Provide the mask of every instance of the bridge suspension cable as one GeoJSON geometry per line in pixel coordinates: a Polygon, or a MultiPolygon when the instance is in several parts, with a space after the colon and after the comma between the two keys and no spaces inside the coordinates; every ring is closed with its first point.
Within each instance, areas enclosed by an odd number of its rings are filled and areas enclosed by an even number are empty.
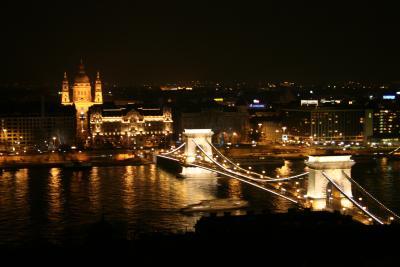
{"type": "Polygon", "coordinates": [[[399,150],[400,148],[400,146],[388,153],[388,155],[390,155],[399,150]]]}
{"type": "Polygon", "coordinates": [[[352,178],[343,171],[342,172],[346,178],[356,185],[358,187],[367,195],[380,205],[380,206],[386,210],[391,214],[397,218],[400,219],[400,216],[398,215],[387,207],[377,199],[373,196],[365,189],[358,183],[352,178]]]}
{"type": "MultiPolygon", "coordinates": [[[[284,198],[294,203],[298,203],[298,201],[284,195],[278,193],[270,189],[266,188],[262,186],[249,181],[245,180],[234,175],[233,174],[239,175],[244,177],[245,178],[250,179],[254,179],[255,178],[250,178],[246,176],[236,173],[226,173],[210,168],[192,163],[190,164],[197,167],[198,167],[224,175],[252,185],[267,191],[284,198]]],[[[217,162],[210,156],[193,140],[195,144],[206,156],[208,158],[214,163],[224,170],[227,171],[231,172],[231,171],[225,168],[217,162]]]]}
{"type": "Polygon", "coordinates": [[[183,147],[186,143],[185,142],[183,143],[178,147],[171,151],[161,154],[162,155],[168,155],[173,153],[177,151],[183,147]]]}
{"type": "Polygon", "coordinates": [[[208,159],[218,166],[224,170],[233,174],[238,175],[247,179],[260,182],[266,182],[266,180],[258,178],[255,178],[241,174],[242,173],[235,172],[229,169],[228,169],[220,164],[220,163],[213,159],[213,157],[209,156],[203,149],[203,148],[198,145],[194,140],[192,140],[194,144],[195,144],[208,159]]]}
{"type": "MultiPolygon", "coordinates": [[[[207,140],[207,142],[217,153],[220,156],[225,160],[233,165],[238,169],[243,170],[243,171],[258,175],[262,175],[260,174],[256,172],[247,170],[241,167],[232,161],[218,150],[214,145],[207,140]]],[[[267,176],[263,175],[265,179],[274,179],[274,178],[267,176]]]]}
{"type": "Polygon", "coordinates": [[[309,172],[305,172],[305,173],[300,174],[288,177],[280,178],[271,178],[274,180],[266,181],[267,182],[274,182],[285,181],[294,179],[299,178],[305,176],[309,174],[309,172]]]}
{"type": "Polygon", "coordinates": [[[227,176],[240,181],[254,186],[261,189],[269,192],[276,195],[281,197],[292,202],[296,204],[298,204],[300,203],[296,200],[284,195],[278,193],[272,190],[257,184],[238,177],[231,174],[227,173],[214,169],[210,168],[200,165],[198,165],[194,163],[190,163],[191,166],[197,167],[213,172],[219,173],[219,174],[227,176]]]}
{"type": "Polygon", "coordinates": [[[355,200],[342,190],[342,188],[335,182],[324,172],[322,172],[323,176],[329,181],[331,182],[333,186],[337,189],[350,201],[356,206],[363,212],[365,213],[371,218],[380,224],[384,224],[382,221],[373,214],[365,209],[357,202],[355,200]]]}
{"type": "Polygon", "coordinates": [[[259,176],[265,178],[264,182],[266,182],[285,181],[299,178],[308,174],[310,172],[307,172],[300,174],[287,177],[279,178],[275,178],[258,173],[253,171],[249,171],[239,166],[233,162],[227,157],[220,152],[213,144],[207,141],[208,144],[225,160],[233,165],[237,168],[242,170],[246,172],[250,172],[251,173],[259,176]]]}
{"type": "MultiPolygon", "coordinates": [[[[194,140],[192,140],[196,146],[200,149],[203,154],[205,154],[208,159],[226,172],[223,172],[219,171],[213,168],[209,168],[195,164],[191,163],[194,166],[201,167],[224,175],[238,180],[244,182],[262,189],[284,198],[302,206],[304,206],[304,203],[300,202],[301,196],[297,195],[294,196],[298,198],[299,198],[299,200],[295,200],[295,198],[292,198],[284,195],[266,187],[265,188],[266,183],[262,186],[253,182],[266,182],[267,181],[263,179],[259,179],[247,176],[240,173],[231,171],[231,170],[226,168],[219,163],[213,159],[213,157],[207,154],[202,147],[197,144],[194,140]],[[246,179],[243,179],[236,176],[240,176],[246,179]],[[252,182],[251,182],[247,180],[251,180],[252,182]]],[[[288,193],[292,194],[289,190],[288,193]]],[[[286,191],[284,188],[283,190],[286,191]]]]}
{"type": "MultiPolygon", "coordinates": [[[[288,191],[289,196],[277,192],[277,188],[272,185],[272,182],[282,182],[300,178],[310,173],[307,172],[287,177],[277,178],[270,177],[256,172],[247,170],[241,167],[223,154],[213,145],[207,141],[207,142],[216,152],[224,162],[228,162],[234,166],[234,170],[219,162],[212,156],[206,153],[204,149],[193,140],[192,141],[195,145],[213,164],[204,164],[188,163],[188,165],[201,168],[213,172],[230,177],[264,190],[286,199],[292,202],[300,205],[301,204],[300,200],[296,200],[296,197],[301,199],[298,194],[288,191]],[[233,171],[238,169],[251,175],[247,175],[238,171],[233,171]],[[255,178],[254,175],[258,176],[263,178],[255,178]],[[271,188],[268,188],[268,183],[271,188]]],[[[364,207],[351,196],[343,191],[343,189],[331,178],[324,172],[322,172],[323,176],[343,195],[360,210],[369,217],[380,224],[384,224],[382,216],[378,217],[364,207]]],[[[342,170],[344,175],[349,181],[357,186],[364,193],[392,215],[400,220],[400,216],[391,210],[373,196],[352,178],[342,170]]],[[[180,162],[181,159],[168,155],[175,153],[187,144],[183,142],[180,146],[168,152],[158,155],[158,156],[174,160],[180,162]]],[[[392,153],[400,149],[400,147],[391,152],[392,153]]],[[[283,187],[281,190],[287,191],[283,187]]],[[[392,216],[389,220],[393,220],[392,216]]]]}

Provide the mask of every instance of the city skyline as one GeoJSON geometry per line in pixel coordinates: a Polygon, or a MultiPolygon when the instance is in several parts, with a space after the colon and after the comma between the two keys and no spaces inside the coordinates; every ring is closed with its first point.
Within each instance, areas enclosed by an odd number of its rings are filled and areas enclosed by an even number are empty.
{"type": "Polygon", "coordinates": [[[344,265],[343,255],[351,255],[358,266],[376,259],[380,266],[391,259],[388,251],[398,236],[400,217],[400,83],[397,9],[384,4],[299,1],[295,3],[266,1],[164,1],[160,3],[134,0],[87,1],[3,3],[0,24],[4,28],[0,51],[0,181],[0,247],[7,254],[39,250],[49,255],[72,256],[78,250],[94,259],[99,258],[89,250],[109,254],[115,249],[137,263],[142,250],[152,254],[145,261],[157,260],[160,251],[179,260],[193,252],[191,259],[218,259],[209,253],[218,253],[225,261],[241,257],[247,261],[265,256],[262,263],[277,259],[280,267],[285,259],[294,260],[292,266],[309,266],[310,262],[344,265]],[[223,247],[236,254],[222,253],[223,247]]]}
{"type": "Polygon", "coordinates": [[[89,73],[102,72],[105,80],[125,84],[148,82],[165,82],[173,80],[216,80],[225,81],[240,80],[249,81],[272,80],[287,80],[299,82],[315,82],[351,80],[372,81],[399,81],[400,76],[396,66],[400,55],[398,51],[399,39],[395,33],[398,25],[391,7],[387,5],[349,4],[338,3],[334,6],[323,6],[314,0],[305,4],[240,3],[214,3],[210,2],[194,3],[175,2],[151,4],[124,1],[108,2],[88,2],[83,3],[54,4],[28,3],[22,7],[9,2],[5,7],[6,16],[1,19],[5,29],[6,42],[2,44],[1,52],[3,60],[0,83],[25,82],[42,84],[58,82],[65,71],[75,70],[80,58],[87,64],[89,73]]]}

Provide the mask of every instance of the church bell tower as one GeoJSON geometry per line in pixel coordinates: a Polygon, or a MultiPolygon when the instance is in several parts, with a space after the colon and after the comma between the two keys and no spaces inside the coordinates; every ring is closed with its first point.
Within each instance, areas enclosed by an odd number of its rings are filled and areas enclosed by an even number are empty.
{"type": "Polygon", "coordinates": [[[70,99],[69,85],[66,73],[64,73],[64,77],[62,85],[62,92],[61,105],[74,105],[76,110],[76,140],[83,144],[87,143],[90,138],[89,125],[89,116],[88,112],[90,107],[94,105],[99,105],[103,103],[102,92],[102,85],[99,72],[98,71],[97,76],[95,82],[95,94],[93,99],[93,94],[92,88],[89,77],[86,73],[82,60],[81,61],[79,66],[79,70],[74,79],[72,90],[72,96],[70,99]]]}
{"type": "Polygon", "coordinates": [[[68,81],[66,72],[64,72],[64,77],[62,85],[62,89],[61,104],[64,105],[71,105],[69,91],[69,83],[68,81]]]}
{"type": "Polygon", "coordinates": [[[95,104],[101,104],[103,103],[102,92],[102,84],[100,78],[100,74],[101,73],[97,72],[97,75],[95,83],[95,104]]]}

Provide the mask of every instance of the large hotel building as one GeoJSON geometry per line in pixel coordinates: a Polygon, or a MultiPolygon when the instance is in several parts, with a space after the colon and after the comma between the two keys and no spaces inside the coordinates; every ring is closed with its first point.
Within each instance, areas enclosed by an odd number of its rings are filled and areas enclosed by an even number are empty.
{"type": "Polygon", "coordinates": [[[285,117],[284,121],[287,127],[287,132],[290,138],[297,140],[303,140],[315,142],[335,141],[358,142],[365,142],[373,134],[372,123],[373,119],[372,116],[373,110],[341,108],[339,107],[332,108],[334,107],[303,107],[298,109],[288,109],[284,110],[285,117]]]}

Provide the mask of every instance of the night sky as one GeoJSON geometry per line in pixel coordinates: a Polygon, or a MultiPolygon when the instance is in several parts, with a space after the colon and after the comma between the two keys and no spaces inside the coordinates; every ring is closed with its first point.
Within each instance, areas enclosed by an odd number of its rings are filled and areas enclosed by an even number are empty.
{"type": "Polygon", "coordinates": [[[224,81],[243,80],[247,81],[288,80],[303,82],[316,82],[349,80],[374,81],[400,81],[400,21],[397,9],[381,2],[373,6],[362,2],[350,4],[338,1],[299,1],[295,4],[287,1],[271,4],[266,1],[119,1],[110,1],[55,1],[51,4],[34,1],[27,3],[16,1],[2,2],[0,19],[2,32],[1,45],[0,83],[23,82],[38,84],[60,83],[64,71],[75,72],[81,56],[91,76],[100,69],[106,82],[126,85],[145,82],[164,82],[182,80],[215,80],[224,81]]]}

